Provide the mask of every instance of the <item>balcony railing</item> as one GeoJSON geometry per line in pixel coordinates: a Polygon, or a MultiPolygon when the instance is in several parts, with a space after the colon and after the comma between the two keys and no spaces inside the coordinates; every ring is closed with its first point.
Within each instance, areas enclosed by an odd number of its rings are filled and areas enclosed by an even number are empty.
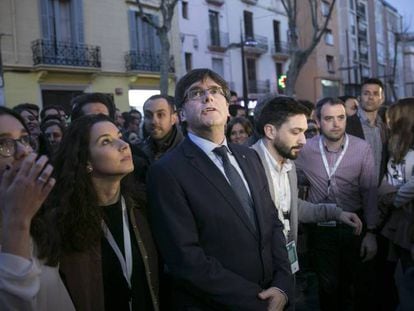
{"type": "Polygon", "coordinates": [[[358,5],[357,8],[357,14],[361,19],[366,20],[366,17],[365,6],[358,5]]]}
{"type": "MultiPolygon", "coordinates": [[[[153,53],[145,51],[128,51],[125,56],[125,63],[127,71],[137,71],[156,72],[160,72],[160,54],[156,53],[153,53]]],[[[170,57],[169,72],[174,72],[174,61],[172,57],[170,57]]]]}
{"type": "Polygon", "coordinates": [[[282,42],[278,41],[280,42],[272,42],[271,45],[271,54],[276,58],[288,59],[289,55],[290,48],[287,42],[282,42]]]}
{"type": "Polygon", "coordinates": [[[248,92],[251,93],[258,94],[269,93],[270,91],[270,84],[269,80],[263,81],[254,80],[250,80],[249,82],[248,80],[248,92]]]}
{"type": "Polygon", "coordinates": [[[224,4],[225,0],[206,0],[207,3],[214,5],[220,6],[224,4]]]}
{"type": "Polygon", "coordinates": [[[68,42],[63,42],[39,39],[32,42],[31,49],[32,47],[33,59],[34,65],[52,65],[65,66],[86,67],[101,68],[101,58],[100,47],[81,44],[76,44],[68,42]]]}
{"type": "Polygon", "coordinates": [[[366,40],[367,38],[367,31],[358,30],[358,37],[363,39],[366,40]]]}
{"type": "Polygon", "coordinates": [[[252,5],[257,4],[258,0],[241,0],[241,1],[246,3],[249,4],[254,4],[252,5]]]}
{"type": "Polygon", "coordinates": [[[211,30],[207,31],[208,45],[209,49],[215,51],[220,51],[224,52],[228,46],[229,44],[229,37],[228,33],[222,32],[215,32],[210,29],[211,30]]]}
{"type": "Polygon", "coordinates": [[[268,44],[268,39],[267,37],[254,34],[254,36],[246,36],[245,41],[244,47],[246,52],[250,53],[263,54],[267,52],[269,47],[268,44]]]}

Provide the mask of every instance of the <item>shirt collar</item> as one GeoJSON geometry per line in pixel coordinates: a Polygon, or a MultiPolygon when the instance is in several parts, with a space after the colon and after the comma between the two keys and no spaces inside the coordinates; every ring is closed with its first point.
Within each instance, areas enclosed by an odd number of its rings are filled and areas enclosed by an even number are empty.
{"type": "Polygon", "coordinates": [[[280,164],[275,160],[266,147],[263,141],[263,139],[261,139],[259,145],[259,146],[264,152],[267,159],[268,159],[269,163],[276,171],[280,173],[283,172],[287,172],[291,170],[292,168],[292,161],[289,159],[285,159],[282,165],[278,165],[280,164]]]}
{"type": "MultiPolygon", "coordinates": [[[[363,123],[371,126],[365,112],[361,107],[362,106],[358,106],[357,114],[360,119],[363,123]]],[[[375,121],[375,126],[378,127],[379,127],[382,122],[381,118],[380,117],[377,112],[377,115],[375,121]]]]}
{"type": "Polygon", "coordinates": [[[223,141],[221,144],[217,144],[189,132],[188,135],[189,139],[194,143],[207,154],[208,154],[212,153],[215,148],[221,146],[226,146],[228,152],[231,154],[231,150],[228,147],[227,141],[225,137],[223,141]]]}
{"type": "Polygon", "coordinates": [[[346,139],[347,134],[345,132],[344,137],[344,138],[340,147],[338,150],[334,151],[328,149],[324,135],[322,133],[320,136],[322,140],[323,145],[326,151],[331,153],[335,153],[343,150],[345,145],[346,140],[347,138],[346,139]]]}

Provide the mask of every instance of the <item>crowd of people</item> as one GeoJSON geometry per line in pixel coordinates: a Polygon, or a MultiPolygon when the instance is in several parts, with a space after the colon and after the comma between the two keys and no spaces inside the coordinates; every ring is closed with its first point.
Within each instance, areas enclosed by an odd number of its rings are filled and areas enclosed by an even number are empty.
{"type": "Polygon", "coordinates": [[[414,98],[403,98],[385,108],[384,87],[380,80],[372,78],[362,83],[360,96],[325,97],[316,103],[276,94],[268,94],[258,100],[251,117],[239,103],[237,96],[222,77],[208,69],[193,69],[177,82],[175,96],[155,95],[145,100],[142,114],[137,109],[121,113],[109,96],[101,93],[86,93],[73,98],[70,113],[58,105],[44,107],[40,112],[38,106],[30,103],[20,104],[11,109],[0,106],[0,310],[295,310],[295,302],[303,268],[297,254],[303,248],[318,281],[319,309],[327,310],[414,310],[414,98]],[[306,244],[299,236],[306,236],[306,244]]]}

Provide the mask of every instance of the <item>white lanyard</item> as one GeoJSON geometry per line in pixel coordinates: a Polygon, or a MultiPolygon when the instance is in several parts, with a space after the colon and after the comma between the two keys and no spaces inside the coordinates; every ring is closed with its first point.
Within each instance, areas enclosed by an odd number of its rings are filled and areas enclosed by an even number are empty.
{"type": "Polygon", "coordinates": [[[115,241],[113,236],[104,221],[102,221],[102,227],[105,236],[107,240],[117,256],[119,261],[125,278],[130,288],[131,288],[131,280],[133,264],[132,263],[132,252],[130,234],[129,228],[127,211],[125,201],[123,197],[121,197],[122,206],[123,226],[124,247],[125,255],[125,259],[119,247],[115,241]]]}
{"type": "Polygon", "coordinates": [[[322,140],[322,136],[320,136],[319,144],[320,152],[322,157],[323,163],[327,173],[328,177],[328,196],[330,193],[331,183],[331,179],[332,177],[335,173],[338,167],[341,162],[348,147],[349,142],[347,133],[346,135],[345,133],[345,143],[342,151],[335,163],[334,166],[331,172],[323,146],[322,140]]]}

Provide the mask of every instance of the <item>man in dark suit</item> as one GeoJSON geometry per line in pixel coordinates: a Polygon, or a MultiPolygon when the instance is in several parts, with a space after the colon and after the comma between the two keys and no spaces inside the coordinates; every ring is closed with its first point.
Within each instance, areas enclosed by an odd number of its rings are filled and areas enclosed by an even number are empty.
{"type": "Polygon", "coordinates": [[[365,140],[370,144],[374,154],[375,166],[378,175],[378,184],[380,184],[386,171],[386,165],[388,160],[387,147],[388,136],[386,124],[383,121],[378,113],[385,100],[384,91],[384,87],[381,81],[375,78],[371,78],[364,81],[361,86],[360,106],[358,108],[357,113],[352,116],[347,117],[346,132],[350,134],[365,140]]]}
{"type": "Polygon", "coordinates": [[[245,147],[226,143],[224,130],[228,115],[229,92],[227,84],[220,76],[208,69],[196,69],[186,74],[177,84],[175,97],[181,119],[187,127],[188,137],[176,148],[153,165],[148,176],[148,188],[153,232],[166,265],[167,273],[172,277],[172,293],[173,301],[169,307],[173,310],[282,310],[293,297],[293,281],[287,256],[286,243],[274,205],[271,199],[264,170],[255,151],[245,147]]]}
{"type": "MultiPolygon", "coordinates": [[[[387,170],[388,156],[388,144],[389,134],[385,123],[380,116],[379,112],[384,103],[385,99],[384,86],[380,79],[371,78],[364,81],[361,86],[360,104],[356,114],[347,118],[346,132],[365,140],[369,143],[373,151],[375,167],[378,177],[377,181],[379,186],[381,185],[387,170]]],[[[396,309],[398,302],[397,291],[394,282],[394,277],[395,263],[392,261],[388,261],[389,243],[386,238],[379,234],[376,236],[378,247],[377,255],[374,261],[376,274],[370,277],[375,278],[375,295],[377,304],[376,310],[391,310],[396,309]]],[[[380,223],[374,233],[380,232],[382,227],[389,216],[380,209],[380,223]]],[[[381,191],[387,187],[380,187],[378,194],[381,197],[384,193],[381,191]]]]}

